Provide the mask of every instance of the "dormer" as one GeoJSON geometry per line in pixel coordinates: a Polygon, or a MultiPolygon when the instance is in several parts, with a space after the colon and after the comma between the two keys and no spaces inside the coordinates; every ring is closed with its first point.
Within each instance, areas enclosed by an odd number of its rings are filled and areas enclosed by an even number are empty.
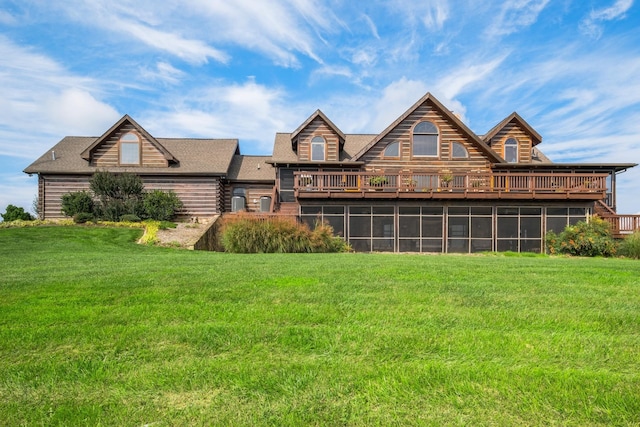
{"type": "Polygon", "coordinates": [[[542,137],[523,119],[515,112],[514,112],[506,118],[492,129],[482,138],[484,142],[496,151],[507,163],[531,163],[535,160],[533,154],[533,148],[542,141],[542,137]]]}
{"type": "Polygon", "coordinates": [[[89,162],[90,166],[101,168],[125,167],[132,168],[162,168],[178,163],[177,159],[160,143],[128,115],[124,115],[122,118],[85,150],[81,153],[81,157],[89,162]]]}
{"type": "Polygon", "coordinates": [[[345,134],[330,120],[326,116],[322,111],[317,110],[297,129],[291,135],[292,150],[296,153],[299,161],[318,163],[340,161],[340,154],[343,149],[345,141],[345,134]]]}

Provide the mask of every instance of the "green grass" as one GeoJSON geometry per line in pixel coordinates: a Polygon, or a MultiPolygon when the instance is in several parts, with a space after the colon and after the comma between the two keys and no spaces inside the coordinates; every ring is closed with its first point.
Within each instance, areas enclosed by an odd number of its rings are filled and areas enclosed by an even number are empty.
{"type": "Polygon", "coordinates": [[[640,425],[640,262],[631,260],[502,256],[436,256],[377,254],[333,254],[237,255],[186,251],[135,245],[141,230],[76,227],[0,229],[0,425],[111,425],[115,426],[234,425],[355,425],[477,425],[481,426],[540,425],[640,425]]]}

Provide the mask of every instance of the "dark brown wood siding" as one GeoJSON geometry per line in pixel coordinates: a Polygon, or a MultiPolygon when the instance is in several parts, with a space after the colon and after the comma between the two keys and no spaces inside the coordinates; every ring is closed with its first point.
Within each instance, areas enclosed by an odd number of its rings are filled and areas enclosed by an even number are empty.
{"type": "Polygon", "coordinates": [[[136,131],[133,126],[129,124],[125,124],[119,130],[115,132],[99,146],[94,150],[91,162],[91,166],[95,166],[100,168],[105,167],[110,167],[119,166],[119,140],[122,135],[128,132],[133,132],[140,138],[141,144],[141,166],[146,167],[158,167],[156,168],[168,167],[168,163],[161,152],[152,144],[136,131]]]}
{"type": "Polygon", "coordinates": [[[338,161],[340,156],[339,137],[323,119],[317,116],[308,126],[301,131],[298,137],[298,158],[302,161],[311,161],[311,140],[317,136],[323,136],[326,142],[325,161],[338,161]]]}
{"type": "MultiPolygon", "coordinates": [[[[221,185],[218,177],[186,177],[144,176],[142,180],[146,191],[157,189],[165,191],[173,190],[185,206],[179,214],[181,216],[195,216],[206,217],[220,214],[222,203],[221,185]]],[[[85,190],[89,190],[89,176],[56,175],[40,176],[39,183],[39,193],[43,207],[42,211],[45,219],[57,219],[64,218],[61,208],[61,199],[64,194],[85,190]]]]}
{"type": "Polygon", "coordinates": [[[531,163],[532,159],[531,155],[532,149],[532,140],[529,134],[525,132],[522,128],[515,123],[509,123],[493,137],[490,142],[491,147],[500,155],[504,158],[504,144],[507,139],[512,138],[516,139],[518,142],[518,163],[531,163]]]}
{"type": "Polygon", "coordinates": [[[445,170],[489,170],[490,162],[485,156],[466,135],[436,109],[432,104],[427,101],[401,122],[361,158],[366,164],[366,170],[371,171],[398,172],[402,171],[411,172],[420,172],[445,170]],[[439,157],[414,157],[412,151],[412,130],[415,125],[423,120],[427,120],[433,123],[438,127],[439,133],[440,150],[439,157]],[[453,142],[461,143],[467,150],[469,157],[465,159],[452,159],[451,148],[453,142]],[[400,145],[400,158],[384,158],[384,150],[387,145],[398,141],[400,145]]]}

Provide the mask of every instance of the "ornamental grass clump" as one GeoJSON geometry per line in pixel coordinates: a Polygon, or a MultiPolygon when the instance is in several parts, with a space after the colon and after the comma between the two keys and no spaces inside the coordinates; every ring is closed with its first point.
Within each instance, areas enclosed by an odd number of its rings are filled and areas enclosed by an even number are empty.
{"type": "Polygon", "coordinates": [[[611,234],[610,224],[597,216],[593,216],[589,222],[581,221],[572,226],[568,226],[559,234],[549,231],[546,237],[546,243],[549,254],[565,254],[575,256],[602,256],[607,257],[616,255],[617,249],[617,245],[611,234]]]}
{"type": "Polygon", "coordinates": [[[640,231],[635,231],[634,233],[627,236],[623,240],[620,245],[619,251],[620,255],[630,258],[635,259],[640,259],[640,231]]]}
{"type": "Polygon", "coordinates": [[[302,253],[325,252],[342,252],[350,250],[348,244],[338,237],[333,235],[333,229],[328,225],[324,224],[320,225],[312,232],[306,224],[298,223],[294,218],[282,217],[262,217],[244,214],[239,214],[225,218],[220,231],[222,245],[225,251],[235,253],[302,253]]]}

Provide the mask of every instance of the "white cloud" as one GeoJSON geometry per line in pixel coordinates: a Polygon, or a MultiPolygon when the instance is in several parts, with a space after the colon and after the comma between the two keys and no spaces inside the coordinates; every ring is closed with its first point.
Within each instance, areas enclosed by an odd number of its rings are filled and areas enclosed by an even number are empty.
{"type": "Polygon", "coordinates": [[[102,85],[90,79],[73,75],[54,60],[30,48],[19,46],[0,35],[0,87],[4,88],[0,101],[0,110],[4,112],[0,116],[0,153],[10,156],[24,157],[33,159],[63,136],[72,133],[95,135],[100,134],[120,116],[114,108],[98,99],[103,92],[102,85]],[[17,146],[15,141],[19,141],[23,146],[17,146]]]}
{"type": "Polygon", "coordinates": [[[43,104],[43,115],[46,120],[55,124],[55,126],[65,130],[67,135],[84,135],[99,136],[102,132],[96,133],[96,130],[105,130],[120,118],[120,114],[111,106],[95,99],[88,91],[72,88],[63,90],[61,93],[51,94],[43,104]]]}
{"type": "Polygon", "coordinates": [[[500,11],[486,31],[486,35],[493,37],[505,36],[522,30],[530,26],[536,22],[540,13],[546,7],[550,0],[507,0],[502,3],[500,11]]]}
{"type": "Polygon", "coordinates": [[[463,65],[458,69],[449,72],[436,83],[436,88],[448,98],[452,99],[464,90],[468,86],[472,84],[483,80],[494,72],[503,62],[508,56],[504,55],[485,63],[468,63],[463,65]]]}
{"type": "Polygon", "coordinates": [[[185,72],[174,67],[168,62],[160,61],[156,63],[156,69],[141,68],[141,77],[147,80],[155,80],[174,85],[180,83],[181,79],[186,76],[185,72]]]}
{"type": "Polygon", "coordinates": [[[428,8],[423,18],[423,22],[426,27],[431,30],[438,30],[442,29],[445,22],[448,19],[449,11],[448,5],[446,0],[442,1],[435,1],[428,4],[428,8]]]}
{"type": "Polygon", "coordinates": [[[377,27],[371,17],[366,14],[362,14],[363,18],[367,24],[373,36],[378,40],[380,40],[380,35],[379,35],[377,27]]]}
{"type": "Polygon", "coordinates": [[[295,109],[286,100],[285,93],[278,89],[270,88],[256,83],[252,78],[243,84],[219,85],[199,89],[197,95],[189,93],[168,103],[174,106],[173,110],[151,112],[140,123],[155,136],[174,136],[178,137],[193,136],[213,138],[238,138],[243,142],[250,142],[256,145],[246,152],[252,153],[271,153],[274,133],[295,129],[299,123],[296,124],[295,109]]]}
{"type": "Polygon", "coordinates": [[[369,125],[370,132],[379,132],[386,128],[410,107],[428,91],[425,83],[421,81],[411,80],[403,77],[399,80],[391,83],[384,90],[373,106],[374,115],[369,125]]]}
{"type": "Polygon", "coordinates": [[[24,208],[24,210],[33,214],[32,207],[34,198],[37,196],[37,179],[22,173],[18,175],[0,174],[0,213],[5,214],[6,208],[9,204],[24,208]]]}
{"type": "Polygon", "coordinates": [[[174,33],[158,30],[145,25],[120,19],[114,16],[107,21],[109,28],[119,28],[124,32],[136,38],[142,42],[161,51],[165,51],[193,64],[204,64],[211,58],[222,63],[227,63],[230,57],[225,53],[209,46],[204,42],[200,40],[186,39],[174,33]]]}
{"type": "Polygon", "coordinates": [[[602,28],[600,24],[602,22],[622,19],[626,16],[626,12],[630,9],[633,3],[633,0],[617,0],[612,6],[600,9],[592,10],[588,17],[585,18],[580,24],[580,30],[587,35],[597,39],[602,35],[602,28]]]}

